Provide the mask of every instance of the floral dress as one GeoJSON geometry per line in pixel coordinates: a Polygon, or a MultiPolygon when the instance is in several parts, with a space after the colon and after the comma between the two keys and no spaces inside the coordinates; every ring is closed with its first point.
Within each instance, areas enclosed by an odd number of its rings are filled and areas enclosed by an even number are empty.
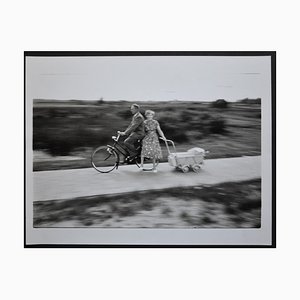
{"type": "Polygon", "coordinates": [[[159,142],[158,135],[156,130],[159,125],[158,121],[154,120],[145,120],[144,122],[146,135],[142,141],[142,151],[141,153],[144,157],[152,159],[154,158],[157,159],[161,159],[162,157],[162,153],[161,148],[159,142]]]}

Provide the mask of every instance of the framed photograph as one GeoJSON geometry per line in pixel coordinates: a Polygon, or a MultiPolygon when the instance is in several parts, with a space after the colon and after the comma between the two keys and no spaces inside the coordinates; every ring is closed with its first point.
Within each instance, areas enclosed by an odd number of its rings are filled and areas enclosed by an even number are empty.
{"type": "Polygon", "coordinates": [[[276,248],[276,197],[275,193],[276,127],[275,112],[276,90],[276,51],[173,52],[41,52],[24,52],[24,155],[25,159],[24,224],[24,247],[219,247],[276,248]]]}

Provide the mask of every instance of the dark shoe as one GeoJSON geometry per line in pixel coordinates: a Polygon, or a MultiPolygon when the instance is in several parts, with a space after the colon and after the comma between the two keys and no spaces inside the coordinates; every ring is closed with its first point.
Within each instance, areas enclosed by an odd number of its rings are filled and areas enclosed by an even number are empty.
{"type": "Polygon", "coordinates": [[[135,157],[134,158],[130,158],[125,162],[128,164],[135,164],[135,157]]]}
{"type": "Polygon", "coordinates": [[[131,155],[127,158],[130,160],[131,160],[135,159],[138,155],[138,153],[133,153],[135,154],[129,154],[131,155]]]}

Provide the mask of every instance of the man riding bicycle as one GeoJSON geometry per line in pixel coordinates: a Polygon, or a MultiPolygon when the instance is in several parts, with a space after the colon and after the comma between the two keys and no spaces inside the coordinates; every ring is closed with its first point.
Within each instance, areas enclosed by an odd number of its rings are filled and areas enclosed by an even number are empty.
{"type": "Polygon", "coordinates": [[[134,103],[131,107],[131,112],[133,115],[131,123],[125,131],[123,132],[118,131],[119,134],[123,136],[125,135],[129,136],[125,139],[124,143],[127,148],[129,153],[132,158],[136,156],[138,153],[136,149],[135,144],[138,140],[142,140],[143,139],[145,135],[144,122],[144,118],[140,111],[139,105],[135,104],[134,103]]]}

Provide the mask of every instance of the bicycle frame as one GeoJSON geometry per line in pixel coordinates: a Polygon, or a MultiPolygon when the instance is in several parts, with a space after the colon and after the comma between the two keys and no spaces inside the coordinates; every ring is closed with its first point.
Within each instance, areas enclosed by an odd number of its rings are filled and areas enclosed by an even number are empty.
{"type": "MultiPolygon", "coordinates": [[[[115,168],[118,169],[119,165],[124,163],[129,163],[129,164],[133,163],[137,165],[139,169],[140,167],[140,163],[139,161],[140,157],[140,153],[137,153],[137,155],[133,157],[130,156],[130,153],[126,146],[119,142],[119,139],[121,135],[118,131],[118,136],[112,136],[113,141],[114,141],[112,145],[101,146],[97,148],[96,149],[92,154],[91,159],[92,166],[98,171],[102,173],[107,173],[111,171],[115,168]],[[107,149],[105,150],[111,149],[114,153],[116,156],[116,160],[113,168],[109,171],[100,171],[97,166],[96,167],[93,160],[95,154],[99,149],[103,149],[103,147],[107,149]],[[120,155],[124,155],[125,161],[120,162],[120,155]]],[[[104,159],[107,160],[110,156],[110,155],[104,159]]],[[[136,150],[141,150],[141,149],[140,145],[139,147],[140,148],[136,150]]],[[[114,154],[112,153],[109,151],[110,154],[114,154]]]]}
{"type": "Polygon", "coordinates": [[[125,157],[129,156],[129,153],[127,149],[119,142],[120,134],[118,134],[117,137],[113,136],[112,138],[114,141],[113,145],[112,146],[108,145],[109,146],[119,154],[119,153],[125,156],[125,157]]]}
{"type": "MultiPolygon", "coordinates": [[[[124,156],[125,158],[125,159],[129,157],[130,155],[130,154],[126,148],[119,142],[119,139],[121,135],[118,133],[117,137],[113,136],[112,138],[114,141],[113,145],[106,145],[115,151],[118,155],[120,154],[124,156]]],[[[139,167],[139,166],[136,161],[137,160],[134,160],[135,164],[139,167]]],[[[117,163],[117,167],[115,168],[118,168],[119,164],[119,160],[117,163]]]]}

